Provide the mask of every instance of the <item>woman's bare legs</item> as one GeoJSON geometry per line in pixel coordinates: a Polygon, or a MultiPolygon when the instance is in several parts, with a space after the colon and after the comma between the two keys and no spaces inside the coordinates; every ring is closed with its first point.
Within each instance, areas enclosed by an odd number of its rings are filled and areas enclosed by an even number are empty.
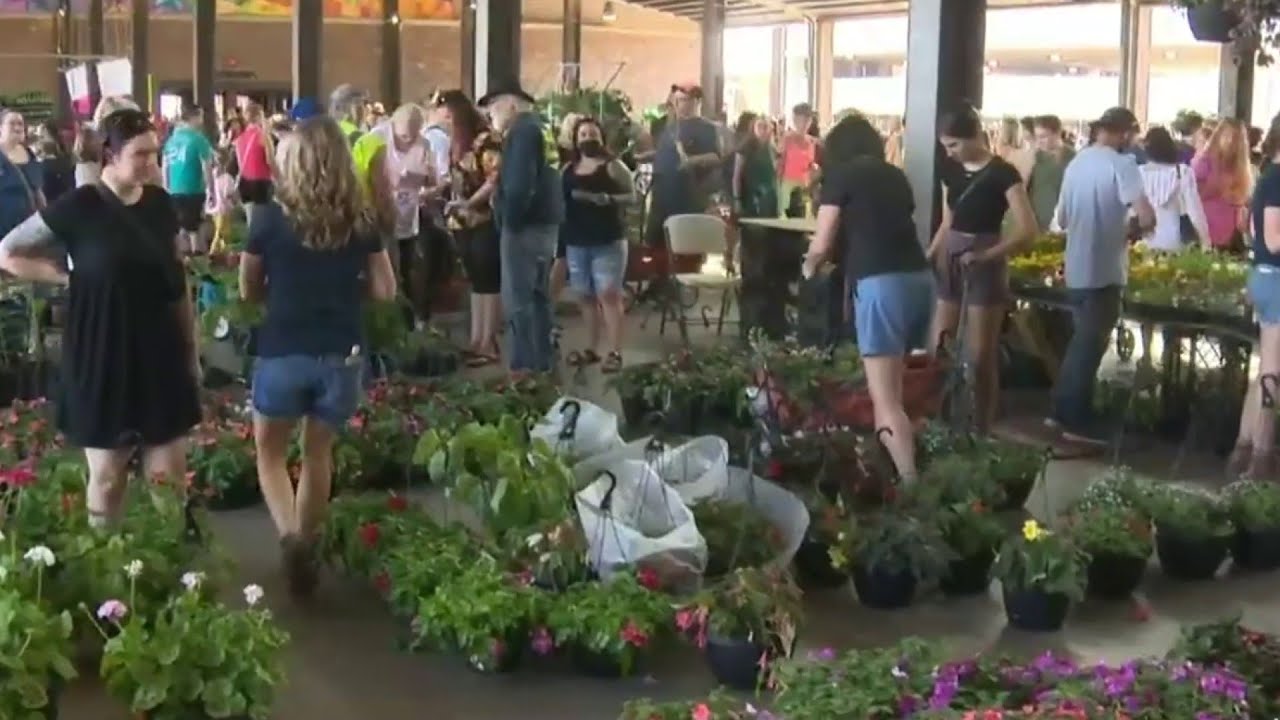
{"type": "Polygon", "coordinates": [[[1005,314],[1005,305],[969,307],[966,330],[969,359],[972,364],[974,385],[973,389],[975,429],[981,434],[988,434],[993,424],[998,410],[1000,393],[999,370],[999,340],[1005,314]]]}
{"type": "Polygon", "coordinates": [[[601,314],[598,300],[595,296],[585,292],[580,292],[578,298],[578,302],[584,323],[588,333],[587,349],[594,353],[598,348],[600,337],[601,314]]]}
{"type": "Polygon", "coordinates": [[[960,307],[958,303],[944,300],[939,300],[936,305],[931,328],[930,345],[927,349],[932,355],[942,349],[944,341],[955,343],[954,335],[958,327],[960,307]]]}
{"type": "Polygon", "coordinates": [[[127,467],[132,451],[128,449],[95,449],[85,448],[85,455],[89,473],[88,486],[86,492],[86,503],[90,524],[95,527],[107,527],[119,521],[123,503],[127,489],[127,467]]]}
{"type": "Polygon", "coordinates": [[[470,296],[470,340],[468,349],[477,353],[484,351],[486,312],[486,305],[484,301],[487,296],[473,293],[470,296]]]}
{"type": "Polygon", "coordinates": [[[1274,396],[1280,393],[1280,384],[1266,378],[1270,376],[1280,376],[1280,325],[1264,325],[1260,329],[1259,351],[1260,355],[1259,380],[1255,385],[1253,406],[1255,415],[1252,424],[1252,451],[1247,476],[1257,479],[1268,479],[1273,477],[1277,468],[1274,455],[1276,424],[1276,409],[1263,406],[1264,390],[1274,396]]]}
{"type": "Polygon", "coordinates": [[[566,286],[567,282],[568,269],[566,259],[562,258],[555,258],[550,273],[550,298],[553,308],[559,300],[566,286]]]}
{"type": "Polygon", "coordinates": [[[862,358],[868,383],[868,387],[873,405],[876,429],[888,428],[891,433],[880,437],[890,455],[904,484],[914,483],[917,476],[913,430],[911,422],[905,411],[902,396],[904,361],[901,356],[875,356],[862,358]]]}
{"type": "Polygon", "coordinates": [[[1226,468],[1227,476],[1234,477],[1240,475],[1248,469],[1252,454],[1254,428],[1261,411],[1260,378],[1254,378],[1249,384],[1243,401],[1237,439],[1235,446],[1228,458],[1226,468]]]}
{"type": "Polygon", "coordinates": [[[623,326],[625,311],[622,287],[618,286],[610,288],[601,293],[600,306],[606,342],[610,352],[621,353],[622,345],[623,326]]]}
{"type": "Polygon", "coordinates": [[[254,420],[257,471],[259,483],[278,535],[282,539],[296,535],[299,530],[299,522],[295,509],[294,490],[287,466],[288,448],[296,422],[292,419],[271,419],[255,413],[254,420]]]}
{"type": "Polygon", "coordinates": [[[337,434],[325,422],[308,418],[303,420],[302,439],[303,454],[301,472],[294,507],[298,525],[298,534],[305,543],[313,542],[327,515],[332,483],[333,465],[333,449],[337,434]]]}

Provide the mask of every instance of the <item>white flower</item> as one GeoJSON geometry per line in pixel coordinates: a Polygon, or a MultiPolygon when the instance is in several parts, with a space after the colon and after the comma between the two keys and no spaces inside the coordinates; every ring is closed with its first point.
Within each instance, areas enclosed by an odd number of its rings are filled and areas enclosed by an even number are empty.
{"type": "Polygon", "coordinates": [[[4,541],[5,540],[5,536],[3,532],[4,531],[0,531],[0,542],[4,541]]]}
{"type": "Polygon", "coordinates": [[[246,586],[243,591],[246,603],[251,607],[256,605],[264,596],[264,591],[259,585],[251,584],[246,586]]]}
{"type": "Polygon", "coordinates": [[[200,572],[194,572],[190,571],[183,574],[181,578],[181,582],[188,591],[193,592],[199,589],[202,584],[205,577],[204,573],[200,572]]]}
{"type": "Polygon", "coordinates": [[[0,582],[4,582],[7,578],[8,568],[0,564],[0,582]]]}
{"type": "Polygon", "coordinates": [[[45,567],[52,567],[55,563],[55,557],[52,551],[47,547],[40,544],[29,549],[24,555],[24,559],[32,564],[41,565],[45,567]]]}
{"type": "Polygon", "coordinates": [[[101,619],[119,623],[128,615],[128,607],[122,602],[113,598],[103,603],[97,611],[97,616],[101,619]]]}
{"type": "Polygon", "coordinates": [[[534,533],[526,537],[526,544],[529,549],[536,549],[544,542],[544,535],[541,533],[534,533]]]}
{"type": "Polygon", "coordinates": [[[128,563],[124,568],[127,575],[130,579],[135,579],[141,575],[143,569],[143,565],[142,561],[135,559],[128,563]]]}

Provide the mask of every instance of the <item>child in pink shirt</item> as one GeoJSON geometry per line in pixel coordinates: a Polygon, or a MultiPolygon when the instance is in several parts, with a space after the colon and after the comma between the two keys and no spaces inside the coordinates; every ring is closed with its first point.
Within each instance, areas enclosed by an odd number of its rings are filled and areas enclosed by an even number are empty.
{"type": "Polygon", "coordinates": [[[210,249],[210,253],[221,253],[226,251],[226,242],[231,222],[231,216],[237,206],[236,182],[230,171],[232,154],[228,149],[224,148],[218,152],[213,184],[209,191],[206,204],[206,214],[214,220],[214,234],[210,249]]]}

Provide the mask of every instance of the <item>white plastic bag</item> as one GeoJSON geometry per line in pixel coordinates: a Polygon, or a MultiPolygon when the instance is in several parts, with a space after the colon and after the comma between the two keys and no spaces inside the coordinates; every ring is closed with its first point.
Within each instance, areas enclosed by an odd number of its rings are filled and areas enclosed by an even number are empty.
{"type": "Polygon", "coordinates": [[[674,448],[663,448],[652,453],[649,445],[653,438],[644,438],[618,447],[607,453],[586,458],[574,466],[574,473],[579,485],[589,482],[603,469],[623,460],[647,462],[663,481],[672,487],[688,505],[705,498],[722,494],[728,482],[728,443],[720,437],[702,435],[674,448]]]}
{"type": "Polygon", "coordinates": [[[789,566],[804,539],[811,520],[807,507],[796,495],[784,488],[764,478],[754,477],[745,468],[729,467],[727,471],[727,484],[722,495],[718,499],[730,502],[750,505],[777,530],[782,539],[781,550],[769,564],[776,567],[789,566]]]}
{"type": "Polygon", "coordinates": [[[697,529],[692,513],[677,493],[659,478],[651,467],[642,461],[620,460],[609,465],[574,498],[578,513],[589,548],[589,560],[601,578],[607,580],[621,567],[641,564],[658,573],[667,583],[678,584],[700,575],[705,568],[707,556],[706,542],[697,529]]]}
{"type": "Polygon", "coordinates": [[[560,453],[577,460],[605,454],[624,446],[618,431],[618,419],[616,415],[595,404],[574,397],[562,397],[554,403],[548,412],[531,430],[531,438],[543,440],[560,453]]]}

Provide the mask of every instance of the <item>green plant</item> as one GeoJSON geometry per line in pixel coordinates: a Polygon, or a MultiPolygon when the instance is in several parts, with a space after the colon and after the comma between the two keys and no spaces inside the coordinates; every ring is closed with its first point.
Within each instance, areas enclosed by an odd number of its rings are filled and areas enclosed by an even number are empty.
{"type": "Polygon", "coordinates": [[[740,568],[699,594],[692,602],[675,613],[676,628],[703,648],[708,635],[721,639],[753,642],[765,648],[768,659],[789,655],[796,636],[797,626],[803,615],[801,591],[787,571],[775,569],[740,568]]]}
{"type": "Polygon", "coordinates": [[[514,418],[506,417],[497,425],[469,423],[450,436],[431,429],[421,437],[415,451],[415,463],[426,465],[433,480],[449,485],[453,496],[474,509],[494,536],[500,538],[513,531],[527,535],[526,529],[568,516],[570,506],[569,499],[574,488],[572,472],[550,446],[541,441],[529,441],[527,426],[514,418]]]}
{"type": "Polygon", "coordinates": [[[854,566],[883,573],[909,573],[920,580],[940,577],[952,556],[935,522],[903,513],[897,509],[891,509],[879,515],[856,518],[842,535],[837,546],[831,549],[831,560],[836,567],[854,566]]]}
{"type": "Polygon", "coordinates": [[[813,652],[806,660],[795,659],[778,663],[773,677],[777,694],[773,709],[776,714],[789,720],[832,720],[836,718],[864,719],[900,716],[900,697],[925,698],[933,691],[935,678],[929,669],[938,667],[944,659],[935,647],[918,640],[908,640],[891,647],[849,651],[840,656],[828,648],[813,652]]]}
{"type": "Polygon", "coordinates": [[[281,654],[289,636],[275,624],[270,611],[261,606],[262,589],[254,584],[244,588],[245,609],[233,610],[205,596],[198,572],[182,576],[186,590],[176,595],[151,622],[124,622],[129,609],[117,600],[106,602],[98,613],[114,626],[115,634],[107,639],[101,666],[102,677],[110,694],[128,704],[133,713],[144,713],[155,720],[189,720],[193,717],[243,717],[265,720],[270,717],[277,687],[283,679],[281,654]]]}
{"type": "Polygon", "coordinates": [[[989,458],[989,472],[995,481],[1006,487],[1019,488],[1033,484],[1047,463],[1048,455],[1044,448],[1021,443],[997,440],[988,440],[984,446],[989,458]]]}
{"type": "Polygon", "coordinates": [[[417,614],[420,599],[431,596],[438,588],[460,576],[477,564],[492,564],[494,559],[463,527],[456,525],[444,529],[426,525],[410,525],[396,535],[379,558],[381,570],[375,571],[371,577],[375,589],[384,596],[394,612],[401,616],[409,617],[417,614]]]}
{"type": "Polygon", "coordinates": [[[45,572],[55,564],[57,559],[48,547],[35,546],[26,551],[21,561],[13,556],[16,539],[10,539],[10,557],[0,557],[0,716],[17,720],[45,720],[49,708],[56,710],[56,699],[49,693],[53,687],[77,676],[71,661],[73,623],[69,612],[49,610],[42,596],[45,572]],[[34,586],[34,592],[24,592],[24,586],[34,586]]]}
{"type": "Polygon", "coordinates": [[[483,670],[498,666],[513,653],[521,652],[523,644],[542,616],[546,595],[517,578],[502,572],[492,561],[482,561],[451,581],[440,584],[433,594],[420,599],[414,622],[414,647],[431,647],[455,650],[463,654],[473,666],[483,670]]]}
{"type": "Polygon", "coordinates": [[[242,421],[219,423],[203,423],[194,430],[188,457],[188,463],[193,487],[198,491],[215,496],[220,496],[235,492],[247,484],[257,486],[254,443],[251,427],[242,421]]]}
{"type": "Polygon", "coordinates": [[[340,496],[331,503],[329,516],[319,542],[319,551],[322,557],[341,566],[348,572],[360,576],[371,577],[380,570],[386,550],[397,546],[399,538],[420,529],[434,527],[435,523],[425,513],[413,508],[405,497],[392,493],[366,493],[340,496]]]}
{"type": "Polygon", "coordinates": [[[1079,507],[1068,514],[1066,520],[1067,531],[1073,544],[1082,551],[1092,556],[1102,554],[1138,558],[1147,558],[1154,548],[1149,518],[1134,508],[1120,503],[1106,504],[1096,502],[1079,507]]]}
{"type": "Polygon", "coordinates": [[[1148,513],[1149,499],[1155,487],[1151,481],[1135,474],[1128,467],[1110,468],[1104,476],[1091,482],[1075,505],[1075,509],[1086,509],[1095,505],[1113,506],[1120,505],[1130,507],[1144,514],[1148,513]]]}
{"type": "Polygon", "coordinates": [[[921,482],[915,484],[906,494],[906,500],[929,508],[953,503],[979,501],[990,507],[997,505],[1003,498],[1003,490],[992,471],[986,457],[974,453],[956,453],[937,457],[921,475],[921,482]]]}
{"type": "Polygon", "coordinates": [[[1083,553],[1064,536],[1045,529],[1036,520],[1026,520],[1020,533],[1008,538],[1000,550],[993,568],[993,576],[1000,581],[1006,590],[1019,591],[1036,591],[1052,594],[1062,594],[1077,600],[1083,597],[1087,564],[1083,553]]]}
{"type": "Polygon", "coordinates": [[[1007,534],[1006,526],[992,511],[989,505],[978,499],[954,502],[939,509],[937,520],[944,542],[958,558],[988,557],[1000,545],[1001,541],[1007,534]]]}
{"type": "Polygon", "coordinates": [[[1193,488],[1163,485],[1154,489],[1147,499],[1148,509],[1158,531],[1172,532],[1183,536],[1205,538],[1226,536],[1231,533],[1230,514],[1225,503],[1218,497],[1208,492],[1193,488]]]}
{"type": "Polygon", "coordinates": [[[707,545],[708,566],[705,574],[709,577],[718,577],[735,568],[760,566],[772,561],[781,545],[781,536],[777,528],[772,525],[751,505],[727,500],[705,499],[692,507],[695,522],[707,545]]]}
{"type": "Polygon", "coordinates": [[[510,554],[518,566],[529,573],[538,585],[554,589],[563,589],[589,578],[592,572],[588,556],[588,543],[576,518],[564,518],[522,538],[512,535],[510,554]]]}
{"type": "Polygon", "coordinates": [[[740,699],[721,689],[714,691],[706,698],[701,700],[661,702],[645,698],[630,700],[625,703],[618,720],[709,720],[752,720],[764,717],[754,708],[740,699]]]}
{"type": "Polygon", "coordinates": [[[670,625],[672,614],[671,604],[665,597],[644,587],[636,574],[620,574],[608,582],[579,584],[560,595],[547,614],[546,625],[557,645],[574,647],[616,661],[624,674],[629,674],[634,667],[637,659],[670,625]]]}
{"type": "Polygon", "coordinates": [[[1232,520],[1237,527],[1249,531],[1272,531],[1280,529],[1280,485],[1270,482],[1262,482],[1251,480],[1242,480],[1226,486],[1223,491],[1232,520]]]}

